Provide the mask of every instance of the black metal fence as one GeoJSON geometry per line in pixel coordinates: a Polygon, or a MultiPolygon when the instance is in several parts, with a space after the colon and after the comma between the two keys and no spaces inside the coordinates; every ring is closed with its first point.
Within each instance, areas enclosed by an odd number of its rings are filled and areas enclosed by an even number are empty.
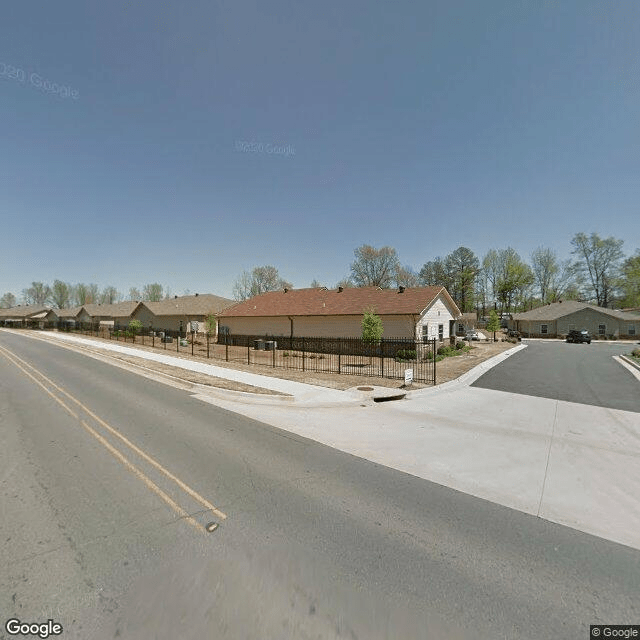
{"type": "Polygon", "coordinates": [[[405,370],[412,369],[412,379],[419,383],[436,384],[436,358],[437,342],[436,338],[422,341],[408,338],[384,338],[379,341],[371,342],[355,338],[297,337],[219,334],[216,341],[207,334],[198,334],[144,327],[136,329],[128,328],[115,328],[98,324],[26,321],[22,327],[67,332],[146,346],[205,358],[313,373],[333,373],[397,379],[405,379],[405,370]]]}

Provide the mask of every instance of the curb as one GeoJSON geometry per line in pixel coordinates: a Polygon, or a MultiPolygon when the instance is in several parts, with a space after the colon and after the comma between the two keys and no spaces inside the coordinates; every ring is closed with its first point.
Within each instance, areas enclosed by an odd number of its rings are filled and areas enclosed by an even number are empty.
{"type": "Polygon", "coordinates": [[[512,355],[526,348],[529,345],[524,344],[520,344],[477,365],[472,369],[461,376],[455,379],[437,386],[408,392],[406,398],[409,399],[418,399],[440,391],[446,391],[463,387],[468,386],[489,370],[499,364],[512,355]]]}
{"type": "Polygon", "coordinates": [[[639,371],[640,371],[640,364],[639,364],[635,361],[627,356],[621,354],[619,357],[639,371]]]}

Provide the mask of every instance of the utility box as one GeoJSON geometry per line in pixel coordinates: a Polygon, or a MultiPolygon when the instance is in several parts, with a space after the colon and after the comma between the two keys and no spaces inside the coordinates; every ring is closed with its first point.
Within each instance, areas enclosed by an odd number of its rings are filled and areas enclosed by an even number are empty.
{"type": "Polygon", "coordinates": [[[268,351],[272,351],[275,350],[276,346],[276,342],[274,341],[265,341],[264,344],[264,349],[268,351]]]}
{"type": "Polygon", "coordinates": [[[265,348],[265,341],[263,340],[257,339],[259,340],[254,340],[254,350],[264,350],[265,348]]]}
{"type": "Polygon", "coordinates": [[[170,336],[165,336],[163,335],[161,339],[161,342],[166,343],[171,343],[173,342],[173,338],[170,336]]]}

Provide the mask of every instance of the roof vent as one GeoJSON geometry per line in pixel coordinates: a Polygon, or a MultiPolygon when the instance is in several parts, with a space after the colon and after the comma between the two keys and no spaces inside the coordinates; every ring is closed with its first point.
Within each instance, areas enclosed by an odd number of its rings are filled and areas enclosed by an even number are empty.
{"type": "Polygon", "coordinates": [[[174,295],[174,299],[177,299],[179,297],[176,295],[174,295]]]}
{"type": "Polygon", "coordinates": [[[195,296],[198,297],[199,295],[199,293],[195,293],[195,296]]]}
{"type": "Polygon", "coordinates": [[[403,286],[399,286],[398,293],[404,293],[405,291],[405,287],[403,286]]]}
{"type": "Polygon", "coordinates": [[[344,290],[343,286],[339,286],[338,289],[338,293],[344,292],[342,291],[344,290]]]}
{"type": "Polygon", "coordinates": [[[285,287],[284,290],[285,295],[289,290],[289,289],[285,287]]]}
{"type": "Polygon", "coordinates": [[[557,301],[560,303],[562,303],[562,300],[557,301]]]}

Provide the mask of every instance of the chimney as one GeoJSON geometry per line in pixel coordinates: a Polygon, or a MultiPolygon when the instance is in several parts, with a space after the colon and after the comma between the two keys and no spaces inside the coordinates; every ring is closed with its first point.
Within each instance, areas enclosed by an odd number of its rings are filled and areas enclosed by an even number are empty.
{"type": "Polygon", "coordinates": [[[340,286],[338,288],[338,293],[339,293],[343,292],[343,288],[344,287],[340,286]]]}
{"type": "Polygon", "coordinates": [[[176,295],[174,295],[174,299],[177,299],[179,297],[176,295]]]}
{"type": "Polygon", "coordinates": [[[195,296],[198,297],[199,293],[195,293],[195,296]]]}
{"type": "Polygon", "coordinates": [[[399,286],[398,293],[404,293],[405,291],[405,287],[403,286],[399,286]]]}
{"type": "Polygon", "coordinates": [[[285,287],[284,290],[285,295],[289,290],[289,289],[285,287]]]}

